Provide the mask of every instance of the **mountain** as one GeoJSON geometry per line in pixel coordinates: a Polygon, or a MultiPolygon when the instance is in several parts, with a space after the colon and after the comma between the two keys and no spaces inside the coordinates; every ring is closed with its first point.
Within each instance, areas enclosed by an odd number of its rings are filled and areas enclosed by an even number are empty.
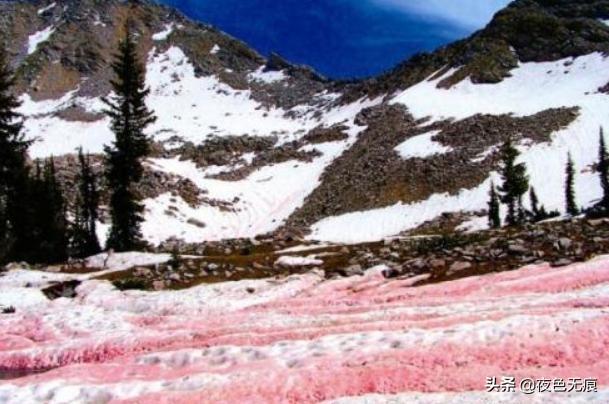
{"type": "MultiPolygon", "coordinates": [[[[137,26],[141,55],[147,62],[147,82],[152,91],[148,104],[160,117],[149,133],[155,143],[154,155],[146,161],[147,174],[139,188],[146,203],[145,237],[154,245],[177,239],[190,243],[267,235],[302,235],[318,241],[353,242],[371,241],[399,234],[485,227],[486,196],[492,179],[497,180],[498,146],[510,136],[516,140],[541,201],[550,209],[563,209],[563,173],[568,151],[572,153],[577,167],[576,187],[579,205],[590,206],[602,195],[595,173],[599,126],[608,126],[609,42],[609,1],[518,0],[496,15],[489,25],[470,37],[432,52],[415,56],[380,77],[354,82],[331,81],[307,67],[293,64],[276,54],[266,59],[240,41],[207,25],[193,22],[176,11],[152,2],[58,0],[0,2],[0,24],[16,73],[28,137],[39,140],[30,148],[32,159],[55,155],[66,188],[74,182],[74,150],[82,144],[90,153],[99,154],[112,139],[99,97],[108,94],[109,64],[126,19],[130,16],[137,26]]],[[[96,154],[98,171],[104,162],[96,154]]],[[[101,232],[109,225],[105,216],[101,232]]]]}

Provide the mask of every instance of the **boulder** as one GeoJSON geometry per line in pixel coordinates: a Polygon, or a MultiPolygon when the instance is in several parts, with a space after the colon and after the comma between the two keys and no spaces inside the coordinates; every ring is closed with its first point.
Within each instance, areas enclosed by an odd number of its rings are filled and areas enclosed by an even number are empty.
{"type": "Polygon", "coordinates": [[[449,275],[462,271],[472,268],[472,264],[470,262],[464,261],[459,261],[455,262],[449,267],[448,274],[449,275]]]}
{"type": "Polygon", "coordinates": [[[161,291],[165,289],[166,287],[166,286],[165,282],[161,280],[156,280],[158,281],[154,281],[152,286],[155,291],[161,291]]]}

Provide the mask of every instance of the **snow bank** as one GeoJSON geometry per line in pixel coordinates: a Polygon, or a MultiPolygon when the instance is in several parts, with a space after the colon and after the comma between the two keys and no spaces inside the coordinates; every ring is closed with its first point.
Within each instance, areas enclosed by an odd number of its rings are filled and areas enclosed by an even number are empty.
{"type": "Polygon", "coordinates": [[[322,402],[384,402],[395,399],[399,402],[428,403],[454,398],[455,402],[507,402],[520,396],[513,394],[484,394],[486,377],[546,378],[597,377],[601,392],[597,395],[563,395],[576,400],[604,400],[609,382],[609,256],[587,263],[561,268],[534,266],[515,271],[414,288],[412,280],[388,281],[377,271],[369,271],[362,277],[325,281],[313,273],[277,280],[255,280],[200,286],[185,291],[144,293],[139,291],[119,292],[104,282],[85,281],[78,289],[79,299],[61,299],[24,308],[11,315],[0,315],[0,369],[34,369],[56,365],[60,368],[42,374],[6,381],[0,386],[0,402],[76,402],[134,400],[138,402],[322,402]]]}
{"type": "Polygon", "coordinates": [[[94,271],[83,274],[72,274],[48,272],[35,270],[23,269],[12,270],[7,273],[0,273],[0,307],[14,306],[20,309],[24,307],[35,306],[48,302],[41,290],[55,283],[77,280],[82,282],[90,279],[125,270],[138,266],[146,266],[168,262],[172,257],[167,254],[156,254],[132,252],[111,254],[103,253],[86,259],[86,266],[94,271]]]}

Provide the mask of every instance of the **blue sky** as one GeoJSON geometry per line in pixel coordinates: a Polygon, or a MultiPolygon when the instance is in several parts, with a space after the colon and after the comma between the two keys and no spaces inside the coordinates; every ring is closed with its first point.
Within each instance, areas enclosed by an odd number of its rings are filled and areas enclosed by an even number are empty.
{"type": "Polygon", "coordinates": [[[477,29],[485,25],[491,18],[494,13],[508,4],[510,0],[363,0],[366,1],[371,1],[378,6],[391,8],[397,11],[420,16],[420,17],[438,20],[467,29],[477,29]]]}
{"type": "Polygon", "coordinates": [[[336,78],[364,77],[377,74],[388,69],[417,52],[433,50],[439,46],[464,37],[484,26],[495,12],[507,4],[508,0],[159,0],[163,3],[177,7],[190,17],[216,26],[220,29],[248,43],[265,56],[274,50],[293,62],[310,65],[323,74],[336,78]]]}

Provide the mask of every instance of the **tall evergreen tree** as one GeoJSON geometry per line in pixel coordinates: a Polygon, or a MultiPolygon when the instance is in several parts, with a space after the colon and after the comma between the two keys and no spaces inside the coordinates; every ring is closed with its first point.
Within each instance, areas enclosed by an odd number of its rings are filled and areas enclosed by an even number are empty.
{"type": "Polygon", "coordinates": [[[577,205],[576,200],[574,181],[575,181],[575,169],[573,160],[571,155],[569,152],[566,170],[565,197],[566,207],[566,212],[571,216],[576,216],[579,214],[580,210],[577,205]]]}
{"type": "Polygon", "coordinates": [[[138,59],[135,40],[128,21],[125,38],[120,42],[119,49],[112,67],[116,77],[111,83],[114,93],[112,97],[104,100],[107,106],[106,114],[111,118],[111,126],[116,138],[112,147],[106,147],[107,170],[106,175],[109,187],[112,191],[110,206],[112,225],[108,238],[107,247],[120,252],[142,248],[141,225],[143,208],[133,185],[141,180],[143,174],[142,159],[149,153],[149,141],[143,130],[157,119],[147,107],[145,101],[150,91],[145,85],[145,73],[143,64],[138,59]]]}
{"type": "Polygon", "coordinates": [[[91,166],[90,157],[83,154],[81,148],[78,155],[80,168],[80,172],[78,180],[78,193],[74,209],[74,222],[72,228],[72,248],[74,256],[81,258],[87,257],[99,253],[101,250],[97,234],[97,225],[99,201],[99,192],[97,187],[96,178],[91,166]]]}
{"type": "Polygon", "coordinates": [[[601,203],[601,208],[607,213],[609,213],[609,156],[606,145],[605,141],[603,128],[601,127],[600,131],[599,150],[599,155],[598,170],[600,178],[602,188],[603,192],[603,197],[601,203]]]}
{"type": "Polygon", "coordinates": [[[35,248],[37,253],[33,261],[43,263],[58,263],[66,260],[68,256],[68,231],[65,200],[60,186],[57,180],[54,160],[52,157],[45,163],[42,175],[37,174],[36,184],[33,188],[33,200],[35,204],[35,216],[36,220],[34,224],[35,232],[39,238],[39,242],[35,248]]]}
{"type": "Polygon", "coordinates": [[[509,138],[504,144],[501,149],[502,161],[500,172],[503,182],[499,189],[501,196],[501,201],[508,206],[507,219],[506,217],[507,224],[511,226],[521,224],[526,217],[522,202],[522,198],[529,188],[529,180],[524,163],[515,163],[520,154],[509,138]]]}
{"type": "Polygon", "coordinates": [[[22,132],[23,126],[20,115],[16,112],[20,103],[11,90],[14,83],[12,75],[7,63],[5,51],[0,48],[0,262],[9,259],[25,259],[31,245],[28,240],[30,229],[31,217],[29,209],[27,209],[29,200],[27,193],[28,187],[29,173],[26,163],[26,155],[30,142],[26,141],[22,132]]]}
{"type": "Polygon", "coordinates": [[[500,208],[500,204],[499,197],[496,191],[496,187],[495,187],[494,183],[491,183],[491,188],[489,193],[488,212],[488,219],[489,227],[496,229],[501,227],[500,208]]]}

